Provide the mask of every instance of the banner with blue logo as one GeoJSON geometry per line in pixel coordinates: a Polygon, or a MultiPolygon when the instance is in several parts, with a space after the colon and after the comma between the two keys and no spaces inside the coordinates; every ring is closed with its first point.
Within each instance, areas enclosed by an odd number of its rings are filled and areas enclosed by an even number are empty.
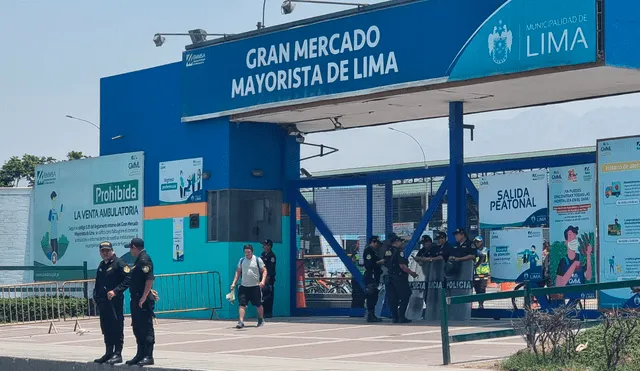
{"type": "MultiPolygon", "coordinates": [[[[640,136],[632,137],[601,140],[597,142],[598,188],[598,196],[599,264],[598,268],[599,276],[599,282],[610,282],[637,279],[640,275],[640,219],[638,212],[640,205],[640,136]]],[[[632,288],[618,289],[601,291],[599,297],[599,307],[603,309],[623,306],[630,307],[640,307],[640,298],[637,293],[632,293],[632,288]]]]}
{"type": "Polygon", "coordinates": [[[522,282],[526,281],[537,282],[542,280],[542,254],[543,232],[542,228],[516,228],[512,229],[497,230],[491,231],[489,256],[491,271],[491,280],[494,282],[522,282]]]}
{"type": "Polygon", "coordinates": [[[521,72],[544,68],[596,62],[596,0],[417,0],[410,2],[365,10],[353,15],[226,42],[184,52],[182,121],[190,121],[261,109],[403,88],[521,72]]]}
{"type": "MultiPolygon", "coordinates": [[[[549,226],[550,244],[550,279],[553,284],[558,287],[591,283],[596,283],[595,229],[596,225],[596,190],[596,164],[585,164],[585,165],[550,168],[549,196],[550,218],[549,226]]],[[[595,298],[595,291],[586,293],[573,293],[565,294],[566,298],[576,299],[595,298]]]]}
{"type": "Polygon", "coordinates": [[[546,169],[508,174],[500,174],[482,177],[480,181],[479,194],[479,208],[480,228],[494,229],[508,227],[533,227],[546,226],[548,222],[547,175],[546,169]]]}

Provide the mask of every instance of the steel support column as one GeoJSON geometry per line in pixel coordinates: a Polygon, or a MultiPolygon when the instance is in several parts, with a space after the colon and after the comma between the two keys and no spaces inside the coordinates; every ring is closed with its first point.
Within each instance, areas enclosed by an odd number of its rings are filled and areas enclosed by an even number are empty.
{"type": "Polygon", "coordinates": [[[302,210],[305,211],[314,225],[326,240],[339,258],[352,275],[355,280],[362,288],[364,290],[365,288],[362,274],[337,241],[328,227],[317,213],[309,204],[300,192],[296,191],[296,199],[302,210]]]}
{"type": "Polygon", "coordinates": [[[373,234],[373,183],[367,183],[366,188],[366,240],[365,244],[368,244],[369,239],[373,234]]]}
{"type": "Polygon", "coordinates": [[[389,182],[385,182],[385,229],[384,234],[385,232],[385,237],[389,235],[389,233],[393,232],[393,185],[391,181],[387,181],[389,182]]]}
{"type": "Polygon", "coordinates": [[[404,252],[405,256],[409,256],[414,247],[418,242],[423,232],[426,228],[434,213],[440,206],[442,202],[445,193],[447,189],[447,184],[448,176],[442,182],[438,190],[434,196],[429,204],[427,209],[415,231],[409,243],[405,247],[404,252]]]}
{"type": "Polygon", "coordinates": [[[466,220],[466,189],[464,180],[467,176],[464,170],[464,143],[463,120],[463,102],[449,102],[449,136],[450,158],[448,177],[448,190],[447,194],[448,206],[448,229],[449,239],[453,242],[453,233],[456,228],[465,228],[466,220]]]}

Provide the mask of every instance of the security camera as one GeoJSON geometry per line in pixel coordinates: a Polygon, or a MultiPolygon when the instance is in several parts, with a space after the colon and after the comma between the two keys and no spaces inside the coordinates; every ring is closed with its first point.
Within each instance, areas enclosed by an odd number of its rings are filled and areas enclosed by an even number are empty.
{"type": "Polygon", "coordinates": [[[164,37],[157,33],[157,34],[154,35],[153,40],[157,48],[163,45],[165,41],[165,37],[164,37]]]}
{"type": "Polygon", "coordinates": [[[299,143],[304,143],[305,141],[305,137],[300,133],[299,132],[296,136],[296,142],[299,143]]]}
{"type": "Polygon", "coordinates": [[[290,0],[285,0],[282,5],[281,8],[282,14],[287,15],[287,14],[291,14],[295,8],[295,4],[290,0]]]}

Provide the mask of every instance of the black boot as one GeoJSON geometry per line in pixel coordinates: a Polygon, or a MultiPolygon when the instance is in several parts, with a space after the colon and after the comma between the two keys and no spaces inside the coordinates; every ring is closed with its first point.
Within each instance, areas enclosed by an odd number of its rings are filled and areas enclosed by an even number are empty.
{"type": "Polygon", "coordinates": [[[367,322],[373,323],[382,322],[382,319],[379,318],[375,316],[374,311],[369,311],[368,314],[366,321],[367,322]]]}
{"type": "Polygon", "coordinates": [[[154,365],[153,350],[154,346],[154,344],[147,345],[146,350],[145,357],[137,363],[139,367],[140,366],[154,365]]]}
{"type": "Polygon", "coordinates": [[[115,346],[115,350],[113,355],[110,359],[106,361],[106,364],[112,365],[119,364],[123,362],[122,355],[123,344],[118,344],[116,345],[115,346]]]}
{"type": "Polygon", "coordinates": [[[144,349],[142,345],[138,344],[137,348],[137,352],[135,356],[130,360],[124,363],[127,365],[134,365],[138,364],[141,359],[142,361],[142,359],[144,355],[144,349]]]}
{"type": "Polygon", "coordinates": [[[100,358],[94,360],[95,363],[97,363],[101,364],[106,362],[111,359],[114,354],[114,349],[113,345],[106,345],[106,350],[104,355],[100,358]]]}

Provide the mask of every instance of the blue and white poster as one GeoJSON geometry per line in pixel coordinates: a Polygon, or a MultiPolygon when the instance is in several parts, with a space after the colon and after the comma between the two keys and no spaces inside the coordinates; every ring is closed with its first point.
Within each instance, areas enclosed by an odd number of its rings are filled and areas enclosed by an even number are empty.
{"type": "MultiPolygon", "coordinates": [[[[596,283],[595,233],[596,221],[596,197],[595,163],[583,165],[551,168],[549,189],[550,219],[549,229],[550,243],[550,278],[552,283],[558,287],[591,283],[596,283]]],[[[595,292],[575,293],[565,294],[565,298],[595,298],[595,292]]]]}
{"type": "MultiPolygon", "coordinates": [[[[600,251],[598,270],[600,282],[610,282],[636,279],[640,279],[640,136],[632,137],[601,140],[597,143],[598,185],[598,226],[599,234],[598,238],[600,251]]],[[[631,293],[631,288],[601,291],[599,297],[599,307],[603,309],[623,306],[634,307],[640,306],[640,296],[631,293]]]]}
{"type": "Polygon", "coordinates": [[[542,280],[542,255],[543,233],[542,228],[516,228],[491,231],[490,242],[490,250],[489,254],[491,271],[491,280],[494,282],[523,282],[528,280],[535,282],[542,280]]]}
{"type": "Polygon", "coordinates": [[[159,198],[160,204],[176,204],[194,202],[205,202],[205,193],[202,184],[202,171],[203,158],[188,159],[175,161],[163,162],[159,163],[159,198]]]}
{"type": "Polygon", "coordinates": [[[535,227],[548,225],[547,188],[547,174],[546,170],[533,171],[494,175],[482,177],[479,190],[479,202],[480,228],[494,229],[508,227],[535,227]]]}

